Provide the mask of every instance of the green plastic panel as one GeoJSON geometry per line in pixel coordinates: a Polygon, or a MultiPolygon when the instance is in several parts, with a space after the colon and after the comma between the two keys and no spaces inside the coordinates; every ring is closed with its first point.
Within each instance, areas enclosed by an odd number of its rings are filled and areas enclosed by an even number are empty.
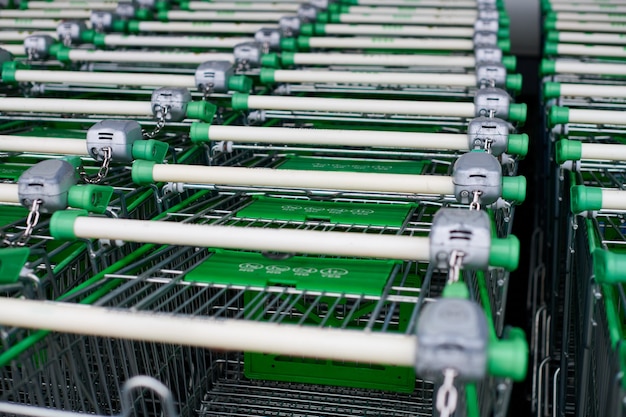
{"type": "Polygon", "coordinates": [[[293,287],[300,290],[317,291],[372,295],[380,295],[396,262],[376,260],[360,260],[337,258],[325,258],[296,256],[285,259],[271,259],[259,253],[216,250],[214,254],[184,277],[188,281],[263,287],[274,285],[293,287]]]}
{"type": "Polygon", "coordinates": [[[357,172],[379,173],[400,174],[411,174],[418,175],[422,173],[426,162],[422,161],[398,161],[367,159],[348,159],[350,158],[341,159],[307,157],[291,156],[276,169],[309,170],[322,171],[357,172]]]}
{"type": "Polygon", "coordinates": [[[334,223],[369,225],[388,227],[398,227],[402,225],[409,213],[417,205],[411,204],[381,204],[351,203],[324,201],[297,200],[256,196],[252,203],[235,214],[240,217],[293,221],[326,221],[334,223]]]}

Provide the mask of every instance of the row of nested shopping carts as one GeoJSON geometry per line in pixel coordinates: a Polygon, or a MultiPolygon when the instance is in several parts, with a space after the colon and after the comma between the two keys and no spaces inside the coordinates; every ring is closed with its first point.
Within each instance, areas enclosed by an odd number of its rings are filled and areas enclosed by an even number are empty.
{"type": "Polygon", "coordinates": [[[528,149],[528,137],[516,131],[526,118],[526,106],[513,100],[522,85],[509,52],[508,19],[501,2],[488,0],[371,0],[299,3],[292,1],[198,1],[25,0],[5,3],[0,11],[1,72],[0,123],[0,238],[0,416],[70,417],[80,414],[139,416],[507,416],[513,381],[525,380],[529,355],[524,331],[508,326],[505,315],[509,274],[519,266],[520,243],[511,233],[516,206],[525,200],[526,180],[516,172],[528,149]]]}
{"type": "MultiPolygon", "coordinates": [[[[541,64],[543,98],[546,130],[543,152],[551,158],[544,163],[549,180],[543,199],[550,202],[544,218],[546,235],[545,246],[537,245],[528,301],[533,314],[532,368],[533,376],[533,409],[537,415],[624,416],[626,380],[624,374],[625,302],[624,281],[626,192],[624,159],[626,126],[624,107],[626,70],[623,28],[626,23],[626,5],[620,2],[577,2],[573,5],[563,0],[543,1],[545,42],[544,59],[541,64]]],[[[536,242],[543,240],[537,235],[536,242]]]]}

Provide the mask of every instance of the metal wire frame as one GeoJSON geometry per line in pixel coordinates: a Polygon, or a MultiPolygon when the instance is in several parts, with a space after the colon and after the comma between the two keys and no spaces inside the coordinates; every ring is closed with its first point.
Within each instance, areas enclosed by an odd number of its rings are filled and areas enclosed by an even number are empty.
{"type": "MultiPolygon", "coordinates": [[[[102,280],[70,296],[67,300],[100,305],[190,316],[205,315],[216,317],[306,324],[312,316],[323,318],[320,325],[326,325],[330,316],[339,319],[342,327],[357,326],[370,331],[399,331],[407,320],[405,333],[413,333],[421,306],[441,294],[446,277],[424,264],[409,263],[395,267],[381,296],[305,291],[287,287],[270,287],[262,288],[185,282],[185,275],[208,257],[208,252],[197,248],[155,247],[150,253],[114,272],[106,274],[102,280]],[[423,276],[420,288],[409,285],[409,276],[414,273],[423,276]],[[297,302],[307,304],[306,313],[293,307],[297,302]],[[364,314],[355,312],[368,303],[374,305],[364,314]]],[[[188,410],[195,410],[200,399],[204,399],[202,406],[208,415],[223,406],[220,391],[225,383],[239,390],[244,389],[250,394],[257,384],[264,398],[254,397],[255,409],[270,416],[278,403],[284,404],[286,386],[297,396],[295,384],[248,382],[242,375],[241,355],[177,347],[77,336],[45,334],[11,362],[11,372],[0,379],[5,382],[2,399],[44,406],[105,414],[115,412],[119,404],[119,381],[138,373],[154,376],[170,386],[183,415],[190,415],[188,410]]],[[[409,395],[389,394],[341,388],[306,387],[310,391],[323,393],[327,410],[338,407],[333,398],[349,405],[345,396],[373,396],[373,401],[358,408],[358,412],[373,412],[398,401],[406,402],[411,411],[425,410],[419,414],[431,415],[432,384],[420,380],[416,391],[409,395]]],[[[39,333],[29,334],[18,329],[7,329],[14,343],[26,343],[39,333]]],[[[236,402],[237,407],[250,410],[251,404],[239,395],[230,392],[229,399],[236,402]]],[[[480,297],[472,292],[473,299],[480,297]]]]}

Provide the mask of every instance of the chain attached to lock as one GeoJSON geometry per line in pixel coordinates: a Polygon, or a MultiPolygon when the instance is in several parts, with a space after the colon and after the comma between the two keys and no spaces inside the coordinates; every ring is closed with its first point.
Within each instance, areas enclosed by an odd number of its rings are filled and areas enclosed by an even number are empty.
{"type": "Polygon", "coordinates": [[[449,261],[448,278],[448,284],[458,282],[461,268],[463,263],[463,259],[466,253],[457,250],[453,250],[450,255],[449,261]]]}
{"type": "Polygon", "coordinates": [[[480,210],[481,208],[481,202],[480,197],[482,194],[482,192],[477,190],[473,192],[473,199],[469,206],[470,211],[471,210],[480,210]]]}
{"type": "Polygon", "coordinates": [[[169,105],[164,107],[163,106],[159,116],[157,116],[157,122],[155,128],[151,131],[142,130],[142,134],[144,138],[148,139],[152,139],[158,135],[162,130],[165,126],[166,122],[166,117],[168,114],[170,109],[169,105]]]}
{"type": "Polygon", "coordinates": [[[112,149],[109,147],[105,147],[101,149],[103,154],[103,160],[98,172],[95,176],[92,177],[88,176],[83,166],[79,174],[82,180],[90,184],[99,184],[107,176],[112,158],[112,149]]]}
{"type": "Polygon", "coordinates": [[[40,208],[43,201],[39,199],[33,200],[33,201],[26,219],[26,227],[23,234],[20,237],[15,243],[16,246],[25,246],[28,241],[32,235],[34,229],[38,223],[40,218],[40,208]]]}
{"type": "Polygon", "coordinates": [[[454,369],[448,368],[443,371],[444,376],[444,380],[437,393],[436,402],[436,407],[440,414],[440,417],[449,417],[456,411],[458,399],[458,391],[454,385],[454,381],[458,373],[454,369]]]}

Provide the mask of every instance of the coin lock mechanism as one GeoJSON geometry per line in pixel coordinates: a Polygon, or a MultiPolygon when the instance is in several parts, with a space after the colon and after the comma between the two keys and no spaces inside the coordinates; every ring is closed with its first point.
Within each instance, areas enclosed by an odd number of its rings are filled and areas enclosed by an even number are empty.
{"type": "Polygon", "coordinates": [[[52,36],[48,35],[30,35],[24,39],[23,43],[25,52],[29,60],[47,60],[51,55],[51,47],[57,42],[52,36]]]}
{"type": "Polygon", "coordinates": [[[509,119],[509,111],[511,103],[511,98],[506,91],[498,88],[487,87],[477,90],[474,97],[475,111],[475,116],[489,116],[501,118],[506,120],[509,119]]]}
{"type": "Polygon", "coordinates": [[[142,129],[138,122],[127,120],[104,120],[93,125],[87,132],[87,150],[90,156],[97,161],[102,161],[108,158],[109,159],[116,162],[132,162],[134,159],[132,150],[135,142],[143,139],[142,129]]]}
{"type": "Polygon", "coordinates": [[[474,53],[476,64],[479,65],[484,63],[501,62],[503,58],[503,54],[501,49],[497,47],[493,46],[481,45],[476,45],[474,49],[474,53]]]}
{"type": "Polygon", "coordinates": [[[453,298],[442,298],[425,306],[419,318],[417,326],[417,345],[416,370],[417,374],[426,378],[437,379],[449,369],[453,369],[459,378],[465,380],[480,380],[485,376],[487,368],[488,340],[488,331],[487,322],[483,311],[476,303],[468,300],[453,298]]]}
{"type": "Polygon", "coordinates": [[[100,33],[110,32],[114,30],[114,22],[120,21],[118,17],[113,12],[109,11],[103,11],[95,10],[91,12],[90,17],[91,27],[95,30],[100,33]]]}
{"type": "Polygon", "coordinates": [[[506,87],[507,71],[503,64],[499,62],[484,62],[476,65],[476,78],[478,87],[485,86],[504,88],[506,87]]]}
{"type": "Polygon", "coordinates": [[[481,149],[491,153],[492,155],[497,156],[501,155],[508,149],[509,125],[507,121],[497,118],[479,117],[470,121],[468,125],[468,143],[469,149],[481,149]]]}
{"type": "Polygon", "coordinates": [[[473,151],[460,156],[455,163],[453,169],[453,176],[454,194],[457,201],[463,204],[471,204],[488,205],[497,201],[502,195],[502,169],[498,160],[492,155],[488,153],[479,151],[473,151]]]}
{"type": "Polygon", "coordinates": [[[307,23],[316,21],[319,11],[319,9],[310,3],[301,4],[297,11],[297,15],[301,20],[303,22],[307,23]]]}
{"type": "Polygon", "coordinates": [[[252,87],[252,83],[250,79],[242,75],[234,75],[235,68],[229,61],[207,61],[198,66],[195,73],[195,83],[199,91],[202,91],[206,97],[212,93],[226,93],[230,91],[249,92],[252,87]]]}
{"type": "Polygon", "coordinates": [[[488,268],[492,241],[491,232],[491,223],[488,215],[485,211],[471,210],[459,208],[442,208],[435,214],[429,236],[430,246],[430,261],[436,268],[445,270],[449,268],[451,258],[456,254],[462,254],[462,265],[467,268],[484,270],[488,268]]]}
{"type": "Polygon", "coordinates": [[[287,37],[291,37],[298,36],[301,31],[302,23],[301,19],[297,16],[284,16],[279,19],[278,26],[281,34],[287,37]]]}
{"type": "Polygon", "coordinates": [[[280,50],[281,42],[281,33],[280,28],[260,28],[254,35],[254,41],[262,45],[265,53],[272,51],[276,51],[280,50]]]}
{"type": "Polygon", "coordinates": [[[234,59],[237,66],[237,70],[247,70],[253,68],[257,68],[261,66],[261,60],[263,53],[263,44],[256,42],[244,42],[236,45],[233,51],[234,59]]]}
{"type": "Polygon", "coordinates": [[[73,44],[78,44],[82,43],[83,39],[82,40],[83,35],[87,33],[87,28],[85,22],[81,21],[64,21],[58,25],[56,31],[58,38],[64,46],[68,47],[73,44]]]}

